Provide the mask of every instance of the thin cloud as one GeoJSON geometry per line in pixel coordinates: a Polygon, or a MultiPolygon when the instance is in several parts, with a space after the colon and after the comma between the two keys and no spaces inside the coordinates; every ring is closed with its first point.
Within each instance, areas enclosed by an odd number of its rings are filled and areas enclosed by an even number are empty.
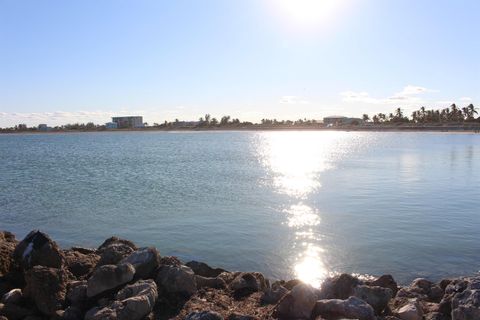
{"type": "Polygon", "coordinates": [[[409,105],[421,103],[425,101],[417,96],[430,92],[436,92],[436,90],[428,89],[424,87],[419,86],[407,85],[400,91],[396,93],[391,96],[383,98],[372,97],[368,92],[347,91],[340,93],[344,102],[357,102],[369,104],[396,104],[400,103],[404,105],[409,105]]]}
{"type": "Polygon", "coordinates": [[[471,102],[473,99],[469,97],[462,97],[458,100],[465,102],[471,102]]]}
{"type": "Polygon", "coordinates": [[[309,101],[302,97],[298,96],[282,96],[279,101],[279,103],[284,104],[309,104],[309,101]]]}

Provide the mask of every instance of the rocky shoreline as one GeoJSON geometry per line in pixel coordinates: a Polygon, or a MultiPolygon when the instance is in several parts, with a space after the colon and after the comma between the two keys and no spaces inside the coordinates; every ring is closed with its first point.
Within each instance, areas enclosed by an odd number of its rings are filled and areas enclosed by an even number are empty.
{"type": "Polygon", "coordinates": [[[0,320],[41,320],[45,319],[86,320],[130,320],[151,319],[208,320],[300,319],[419,320],[469,320],[480,319],[480,276],[445,279],[436,284],[425,279],[416,279],[409,286],[399,287],[391,275],[384,275],[372,281],[363,281],[348,274],[341,274],[326,280],[319,290],[297,280],[271,282],[259,272],[231,272],[218,268],[213,268],[204,263],[193,261],[183,264],[177,257],[161,256],[156,247],[140,248],[130,241],[114,237],[108,238],[96,249],[74,247],[63,251],[47,234],[34,230],[20,241],[7,231],[0,231],[0,320]]]}

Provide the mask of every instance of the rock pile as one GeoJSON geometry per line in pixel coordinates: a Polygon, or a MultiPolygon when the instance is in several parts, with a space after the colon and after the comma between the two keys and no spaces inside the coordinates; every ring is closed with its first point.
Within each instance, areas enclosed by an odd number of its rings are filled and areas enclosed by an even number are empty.
{"type": "Polygon", "coordinates": [[[138,320],[145,319],[210,320],[299,319],[328,320],[332,319],[389,320],[480,320],[480,276],[448,279],[435,283],[423,278],[414,280],[409,286],[399,287],[392,276],[384,275],[372,281],[364,281],[347,274],[341,274],[326,280],[319,290],[297,280],[271,282],[258,272],[230,272],[195,261],[184,264],[174,257],[162,257],[155,248],[138,248],[130,241],[114,237],[108,239],[96,249],[74,247],[64,251],[47,235],[39,231],[32,231],[21,241],[17,241],[14,235],[8,232],[0,232],[0,320],[138,320]]]}

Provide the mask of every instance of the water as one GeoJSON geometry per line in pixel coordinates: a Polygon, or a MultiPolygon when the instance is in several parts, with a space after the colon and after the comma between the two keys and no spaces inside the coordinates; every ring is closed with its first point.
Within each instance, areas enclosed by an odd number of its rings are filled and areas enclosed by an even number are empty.
{"type": "Polygon", "coordinates": [[[299,277],[313,284],[319,284],[324,277],[336,271],[372,275],[390,273],[403,283],[420,276],[437,280],[442,277],[475,273],[480,269],[480,135],[469,134],[415,133],[290,132],[190,132],[186,133],[144,132],[14,135],[0,135],[0,229],[11,230],[21,238],[31,229],[38,228],[47,232],[64,247],[74,245],[97,246],[107,237],[113,234],[133,240],[139,245],[155,245],[163,255],[176,255],[186,261],[195,259],[228,269],[260,271],[273,278],[299,277]]]}

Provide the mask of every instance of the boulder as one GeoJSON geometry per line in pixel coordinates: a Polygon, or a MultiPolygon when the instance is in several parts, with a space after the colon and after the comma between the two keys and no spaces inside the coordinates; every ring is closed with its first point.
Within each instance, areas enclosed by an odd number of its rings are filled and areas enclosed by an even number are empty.
{"type": "Polygon", "coordinates": [[[53,268],[61,268],[62,266],[64,257],[61,251],[55,242],[46,234],[37,230],[33,230],[16,246],[14,253],[14,258],[16,262],[26,270],[30,269],[34,266],[41,266],[53,268]]]}
{"type": "Polygon", "coordinates": [[[222,320],[224,319],[221,315],[216,312],[210,311],[204,311],[200,312],[193,312],[188,315],[185,319],[186,320],[222,320]]]}
{"type": "Polygon", "coordinates": [[[223,279],[218,277],[212,277],[214,278],[199,276],[200,275],[195,275],[196,282],[197,286],[197,289],[204,288],[210,288],[221,289],[226,288],[227,285],[223,279]]]}
{"type": "Polygon", "coordinates": [[[14,304],[4,304],[0,303],[0,316],[4,316],[5,317],[9,320],[14,320],[27,319],[25,318],[34,314],[34,311],[24,307],[14,304]]]}
{"type": "Polygon", "coordinates": [[[372,286],[377,286],[391,289],[394,297],[397,293],[399,289],[397,284],[392,275],[383,275],[376,279],[377,280],[367,282],[366,284],[372,286]]]}
{"type": "Polygon", "coordinates": [[[349,274],[341,274],[339,275],[325,280],[320,290],[319,295],[319,299],[340,299],[344,300],[353,295],[354,287],[362,283],[359,279],[349,274]]]}
{"type": "Polygon", "coordinates": [[[92,275],[88,280],[87,285],[87,298],[93,297],[110,290],[116,288],[129,282],[133,279],[135,273],[135,269],[132,265],[127,263],[128,264],[112,265],[105,265],[101,266],[94,271],[92,275]]]}
{"type": "Polygon", "coordinates": [[[60,319],[65,320],[83,320],[84,318],[82,309],[76,306],[69,306],[64,310],[63,314],[60,318],[60,319]]]}
{"type": "Polygon", "coordinates": [[[368,303],[374,310],[376,314],[380,315],[387,307],[390,300],[393,296],[392,290],[388,288],[385,288],[377,286],[372,286],[360,285],[355,287],[352,295],[368,303]]]}
{"type": "Polygon", "coordinates": [[[195,276],[192,270],[188,267],[184,266],[166,265],[162,265],[159,269],[156,279],[156,282],[159,288],[163,290],[167,294],[172,295],[176,295],[180,296],[184,298],[188,298],[194,294],[197,290],[197,286],[195,276]]]}
{"type": "Polygon", "coordinates": [[[18,242],[13,234],[9,232],[5,231],[0,231],[0,277],[2,277],[11,271],[13,267],[14,263],[13,253],[18,242]]]}
{"type": "Polygon", "coordinates": [[[67,286],[66,299],[71,305],[76,306],[83,306],[87,301],[87,282],[88,281],[85,280],[81,281],[74,281],[70,282],[67,286]]]}
{"type": "Polygon", "coordinates": [[[106,265],[111,264],[111,265],[119,263],[123,259],[133,253],[137,248],[133,243],[127,240],[121,239],[116,237],[112,237],[106,240],[105,240],[103,244],[97,249],[97,253],[100,255],[100,259],[97,265],[98,266],[106,265]]]}
{"type": "Polygon", "coordinates": [[[13,289],[3,295],[1,299],[1,303],[6,304],[19,304],[23,297],[23,294],[21,289],[17,288],[15,289],[13,289]]]}
{"type": "Polygon", "coordinates": [[[235,297],[242,297],[258,291],[264,290],[266,287],[266,282],[264,277],[261,273],[255,272],[241,272],[230,282],[229,287],[234,293],[235,297]]]}
{"type": "Polygon", "coordinates": [[[273,316],[277,318],[296,319],[309,319],[315,306],[317,299],[316,293],[314,289],[309,285],[301,283],[294,287],[291,291],[282,298],[274,309],[273,316]]]}
{"type": "Polygon", "coordinates": [[[452,320],[467,320],[480,319],[480,289],[470,289],[473,286],[469,285],[469,289],[463,290],[465,291],[455,294],[452,300],[452,310],[451,314],[452,316],[452,320]]]}
{"type": "Polygon", "coordinates": [[[263,304],[275,304],[289,292],[289,290],[287,289],[279,283],[274,283],[273,285],[265,290],[260,299],[263,304]]]}
{"type": "Polygon", "coordinates": [[[100,256],[94,253],[83,253],[79,251],[73,250],[67,250],[63,252],[65,257],[65,264],[68,270],[77,278],[82,280],[86,278],[90,275],[94,268],[100,260],[100,256]]]}
{"type": "Polygon", "coordinates": [[[145,279],[151,277],[155,270],[158,268],[160,255],[156,248],[152,247],[147,248],[141,248],[133,252],[128,256],[123,259],[120,263],[129,263],[133,265],[136,271],[135,276],[136,279],[145,279]]]}
{"type": "Polygon", "coordinates": [[[115,297],[116,300],[105,307],[95,307],[88,311],[85,316],[85,320],[115,319],[122,320],[139,320],[144,318],[151,313],[158,297],[157,286],[153,280],[139,280],[138,282],[127,286],[117,293],[115,297]]]}
{"type": "Polygon", "coordinates": [[[226,270],[219,268],[213,268],[206,264],[206,263],[195,261],[191,261],[189,262],[185,265],[192,269],[193,272],[197,275],[209,278],[214,278],[221,274],[222,272],[226,272],[226,270]]]}
{"type": "Polygon", "coordinates": [[[411,299],[408,303],[398,309],[394,312],[395,315],[402,320],[422,320],[423,318],[423,312],[420,304],[418,300],[414,299],[411,299]]]}
{"type": "Polygon", "coordinates": [[[316,302],[313,312],[314,317],[320,316],[327,319],[335,319],[340,318],[347,319],[370,320],[374,320],[375,318],[374,311],[372,307],[364,301],[356,297],[353,296],[345,300],[337,299],[332,299],[320,300],[316,302]]]}
{"type": "Polygon", "coordinates": [[[61,310],[65,302],[66,290],[68,281],[73,277],[67,270],[54,268],[50,268],[42,266],[35,266],[25,273],[26,286],[25,289],[25,296],[31,298],[35,303],[38,309],[44,314],[50,316],[55,315],[57,310],[61,310]]]}

